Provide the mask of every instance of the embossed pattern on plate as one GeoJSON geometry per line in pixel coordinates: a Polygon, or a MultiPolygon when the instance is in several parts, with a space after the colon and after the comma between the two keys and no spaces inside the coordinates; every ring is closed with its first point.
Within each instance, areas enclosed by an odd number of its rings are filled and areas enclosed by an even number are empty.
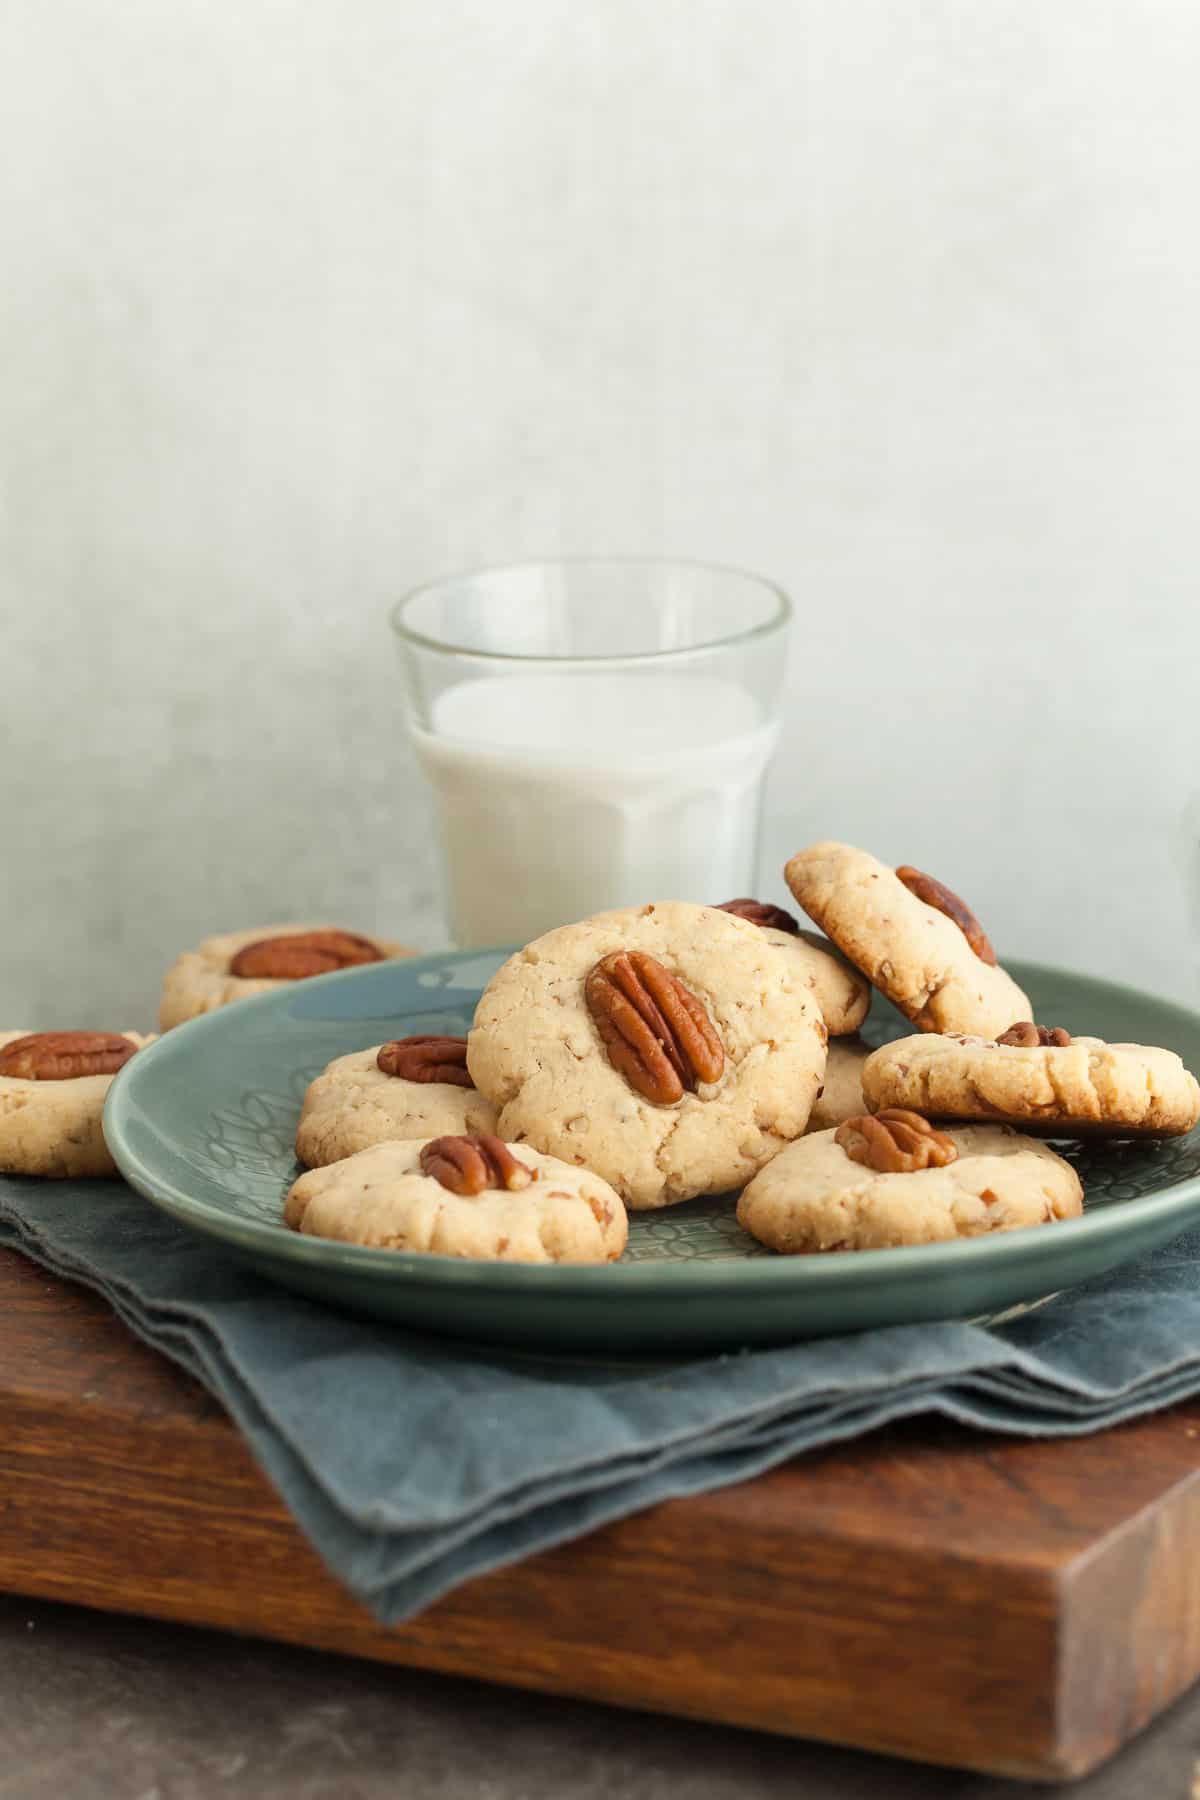
{"type": "MultiPolygon", "coordinates": [[[[206,1163],[239,1174],[238,1186],[229,1196],[232,1208],[246,1217],[280,1227],[283,1196],[301,1171],[291,1148],[305,1088],[325,1065],[308,1062],[285,1072],[277,1090],[244,1092],[237,1105],[216,1109],[200,1124],[197,1167],[206,1163]]],[[[626,1262],[721,1260],[765,1257],[772,1254],[741,1230],[734,1215],[736,1195],[720,1195],[652,1212],[631,1213],[626,1262]]],[[[1156,1146],[1137,1143],[1054,1145],[1079,1170],[1089,1210],[1142,1197],[1200,1171],[1200,1132],[1156,1146]]],[[[462,1034],[470,1027],[474,1005],[403,1016],[403,1034],[462,1034]]],[[[903,1034],[900,1021],[877,1014],[866,1022],[862,1035],[874,1048],[903,1034]]]]}

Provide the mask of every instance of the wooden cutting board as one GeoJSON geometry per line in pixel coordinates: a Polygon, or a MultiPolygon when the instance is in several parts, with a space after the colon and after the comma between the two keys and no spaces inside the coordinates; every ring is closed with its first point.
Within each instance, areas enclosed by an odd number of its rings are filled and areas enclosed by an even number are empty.
{"type": "Polygon", "coordinates": [[[1089,1439],[1030,1444],[928,1425],[896,1428],[708,1496],[669,1503],[466,1586],[400,1629],[382,1629],[334,1579],[303,1540],[226,1417],[200,1387],[138,1343],[100,1302],[9,1253],[0,1253],[0,1306],[5,1322],[0,1388],[0,1586],[10,1591],[259,1635],[381,1660],[1015,1775],[1064,1780],[1088,1771],[1136,1733],[1200,1674],[1200,1401],[1089,1439]]]}

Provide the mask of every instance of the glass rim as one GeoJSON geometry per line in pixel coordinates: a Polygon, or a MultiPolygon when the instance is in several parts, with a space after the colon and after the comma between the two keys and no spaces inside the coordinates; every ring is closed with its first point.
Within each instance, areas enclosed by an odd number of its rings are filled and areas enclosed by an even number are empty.
{"type": "Polygon", "coordinates": [[[736,565],[710,562],[697,558],[656,557],[633,554],[584,555],[477,565],[420,584],[404,593],[388,610],[389,623],[400,640],[429,651],[486,663],[508,663],[543,666],[583,663],[593,667],[618,664],[663,662],[753,643],[787,627],[793,616],[793,605],[786,591],[770,578],[736,565]],[[659,650],[545,655],[534,652],[475,649],[438,638],[413,628],[402,619],[403,610],[415,600],[463,582],[484,577],[550,569],[612,568],[638,566],[651,570],[680,569],[736,577],[771,594],[775,607],[770,617],[754,625],[680,647],[659,650]]]}

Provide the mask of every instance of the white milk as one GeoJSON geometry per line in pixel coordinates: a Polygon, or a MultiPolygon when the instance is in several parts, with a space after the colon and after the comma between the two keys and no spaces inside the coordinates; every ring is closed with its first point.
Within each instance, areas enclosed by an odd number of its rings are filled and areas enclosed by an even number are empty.
{"type": "Polygon", "coordinates": [[[739,685],[716,677],[658,673],[534,675],[465,681],[442,691],[433,704],[433,731],[413,726],[415,746],[438,797],[449,878],[450,922],[455,942],[466,947],[528,940],[544,931],[603,909],[662,898],[717,903],[752,888],[761,779],[778,735],[752,695],[739,685]]]}

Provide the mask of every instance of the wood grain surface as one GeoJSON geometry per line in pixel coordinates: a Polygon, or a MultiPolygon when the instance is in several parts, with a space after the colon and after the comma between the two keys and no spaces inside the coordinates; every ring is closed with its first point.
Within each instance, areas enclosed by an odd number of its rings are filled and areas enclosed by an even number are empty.
{"type": "Polygon", "coordinates": [[[934,1426],[900,1427],[714,1494],[666,1504],[462,1588],[401,1629],[380,1628],[322,1566],[220,1409],[196,1384],[136,1341],[100,1302],[9,1253],[0,1253],[0,1303],[5,1321],[0,1386],[0,1586],[16,1592],[217,1627],[474,1677],[1000,1772],[1060,1780],[1088,1771],[1134,1734],[1200,1674],[1200,1402],[1077,1442],[1025,1443],[934,1426]]]}

